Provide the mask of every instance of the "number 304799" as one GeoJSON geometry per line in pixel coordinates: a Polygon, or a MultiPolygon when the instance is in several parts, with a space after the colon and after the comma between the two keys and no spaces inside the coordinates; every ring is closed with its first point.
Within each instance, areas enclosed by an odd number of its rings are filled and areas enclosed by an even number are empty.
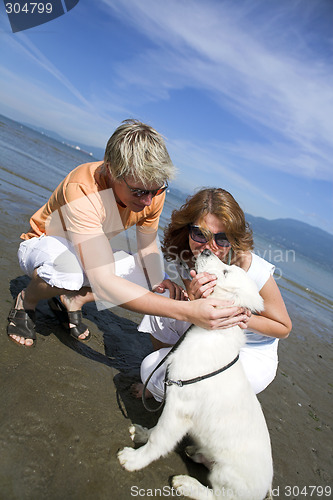
{"type": "Polygon", "coordinates": [[[286,497],[291,497],[295,498],[300,497],[312,497],[316,498],[321,497],[331,497],[331,486],[306,486],[302,487],[294,486],[285,486],[284,491],[286,497]]]}
{"type": "Polygon", "coordinates": [[[34,14],[32,13],[41,14],[52,14],[52,3],[49,2],[45,4],[40,2],[32,2],[21,4],[17,2],[9,2],[5,4],[7,14],[21,14],[19,13],[28,14],[34,14]]]}

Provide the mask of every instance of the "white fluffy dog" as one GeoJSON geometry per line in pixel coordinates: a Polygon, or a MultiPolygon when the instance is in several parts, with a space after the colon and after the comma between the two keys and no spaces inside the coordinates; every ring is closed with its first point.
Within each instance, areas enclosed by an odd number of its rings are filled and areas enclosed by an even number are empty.
{"type": "MultiPolygon", "coordinates": [[[[180,494],[195,499],[222,499],[263,500],[270,491],[273,473],[270,439],[262,409],[245,375],[239,359],[231,367],[220,373],[191,384],[181,386],[172,383],[167,386],[166,401],[163,412],[156,426],[149,430],[137,425],[130,426],[131,439],[136,443],[147,443],[140,448],[136,449],[126,447],[117,454],[122,466],[129,471],[139,470],[173,450],[177,443],[188,433],[194,440],[197,446],[190,447],[193,460],[205,463],[210,469],[209,480],[213,489],[204,486],[195,479],[186,475],[173,476],[172,485],[180,494]]],[[[189,380],[216,371],[234,361],[245,341],[244,331],[238,326],[232,328],[209,331],[196,326],[192,326],[181,343],[169,357],[167,376],[170,381],[189,380]]],[[[214,296],[223,299],[232,300],[235,305],[247,308],[254,312],[263,310],[263,301],[259,294],[255,285],[244,270],[236,266],[227,266],[209,251],[205,250],[198,258],[196,264],[197,272],[208,272],[217,275],[217,283],[214,289],[214,296]]]]}

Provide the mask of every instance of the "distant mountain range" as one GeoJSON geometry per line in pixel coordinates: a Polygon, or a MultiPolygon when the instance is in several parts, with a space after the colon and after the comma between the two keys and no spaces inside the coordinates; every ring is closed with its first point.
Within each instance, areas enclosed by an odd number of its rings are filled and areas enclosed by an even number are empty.
{"type": "MultiPolygon", "coordinates": [[[[333,272],[333,235],[311,225],[292,219],[283,219],[269,220],[262,217],[256,217],[246,213],[246,218],[251,226],[254,233],[267,239],[280,246],[289,250],[293,250],[303,256],[318,263],[323,267],[333,272]]],[[[85,145],[69,139],[65,139],[55,132],[29,124],[25,124],[27,126],[61,142],[69,145],[73,147],[79,146],[82,150],[92,154],[95,159],[100,160],[104,158],[104,149],[85,145]]],[[[189,195],[171,186],[173,195],[176,195],[182,202],[189,195]]]]}
{"type": "Polygon", "coordinates": [[[330,234],[318,228],[294,219],[281,219],[271,220],[246,214],[246,219],[249,223],[254,233],[271,241],[275,244],[294,251],[310,260],[315,261],[328,270],[333,271],[333,235],[330,234]]]}

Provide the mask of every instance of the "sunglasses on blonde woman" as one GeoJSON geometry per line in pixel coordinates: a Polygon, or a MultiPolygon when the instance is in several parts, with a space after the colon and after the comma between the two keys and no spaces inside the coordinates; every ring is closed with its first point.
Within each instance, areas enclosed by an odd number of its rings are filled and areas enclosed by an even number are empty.
{"type": "Polygon", "coordinates": [[[212,237],[208,239],[202,231],[199,226],[193,224],[189,224],[188,229],[189,227],[189,234],[192,240],[198,243],[204,244],[208,242],[209,240],[210,239],[214,238],[215,241],[218,247],[230,247],[231,245],[227,238],[225,233],[224,232],[216,233],[210,233],[212,237]]]}
{"type": "Polygon", "coordinates": [[[145,190],[137,188],[132,188],[134,187],[129,186],[124,177],[122,177],[123,180],[130,191],[131,191],[132,195],[139,198],[151,194],[153,198],[154,197],[159,195],[163,193],[168,187],[168,183],[166,182],[164,186],[160,188],[153,190],[145,190]]]}

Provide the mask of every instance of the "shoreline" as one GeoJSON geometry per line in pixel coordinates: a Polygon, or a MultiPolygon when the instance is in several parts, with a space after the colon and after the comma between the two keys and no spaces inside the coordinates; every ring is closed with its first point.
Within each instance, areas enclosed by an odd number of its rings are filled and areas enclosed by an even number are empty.
{"type": "MultiPolygon", "coordinates": [[[[116,456],[117,450],[125,446],[132,446],[128,431],[129,425],[133,422],[149,427],[155,425],[158,416],[145,411],[141,402],[130,395],[130,386],[137,378],[141,360],[151,349],[148,336],[137,332],[135,327],[141,316],[119,308],[98,312],[93,304],[84,307],[85,320],[92,333],[92,340],[85,345],[68,338],[61,330],[45,302],[41,302],[37,310],[37,348],[24,348],[9,341],[6,334],[7,316],[14,297],[27,282],[18,265],[16,255],[20,234],[26,225],[23,214],[16,215],[2,211],[4,220],[0,237],[2,256],[0,270],[3,286],[0,293],[1,307],[1,379],[3,383],[1,394],[1,431],[0,486],[1,498],[22,500],[49,499],[105,500],[112,498],[128,500],[135,492],[142,491],[146,498],[151,497],[149,490],[167,492],[169,476],[189,473],[205,483],[207,474],[205,468],[186,459],[181,444],[177,450],[140,471],[129,473],[121,468],[116,456]]],[[[271,437],[275,472],[273,489],[280,494],[274,498],[305,498],[295,490],[290,494],[287,488],[322,487],[331,485],[331,403],[333,384],[328,378],[331,369],[332,353],[330,337],[316,335],[316,318],[308,316],[294,304],[287,304],[294,326],[289,338],[279,342],[279,367],[276,379],[258,398],[262,405],[271,437]]]]}

